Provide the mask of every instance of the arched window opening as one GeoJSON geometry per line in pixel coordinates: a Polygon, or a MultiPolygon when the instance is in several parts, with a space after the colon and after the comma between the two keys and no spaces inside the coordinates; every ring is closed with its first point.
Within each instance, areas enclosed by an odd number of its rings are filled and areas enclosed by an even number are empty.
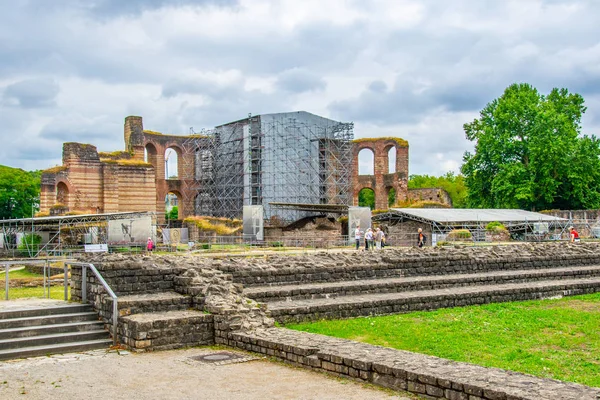
{"type": "Polygon", "coordinates": [[[156,148],[152,143],[151,145],[150,143],[145,146],[144,151],[144,161],[151,164],[156,168],[157,164],[157,152],[156,148]]]}
{"type": "Polygon", "coordinates": [[[369,149],[362,149],[358,155],[358,164],[359,168],[358,175],[375,175],[374,160],[374,154],[373,150],[369,149]]]}
{"type": "Polygon", "coordinates": [[[369,188],[364,188],[359,192],[358,197],[358,202],[359,206],[364,207],[368,207],[372,209],[376,208],[375,207],[375,194],[373,190],[369,188]]]}
{"type": "Polygon", "coordinates": [[[396,202],[396,190],[393,188],[389,188],[388,193],[388,207],[391,207],[395,206],[396,202]]]}
{"type": "Polygon", "coordinates": [[[179,153],[173,148],[168,148],[165,152],[165,179],[180,179],[179,172],[179,153]]]}
{"type": "Polygon", "coordinates": [[[396,172],[396,160],[397,152],[395,147],[391,147],[388,151],[388,173],[392,174],[396,172]]]}
{"type": "Polygon", "coordinates": [[[69,190],[67,186],[64,182],[59,182],[56,187],[56,203],[68,207],[69,203],[69,190]]]}
{"type": "Polygon", "coordinates": [[[171,220],[180,220],[180,213],[181,195],[176,192],[169,192],[165,197],[165,218],[167,222],[171,220]]]}

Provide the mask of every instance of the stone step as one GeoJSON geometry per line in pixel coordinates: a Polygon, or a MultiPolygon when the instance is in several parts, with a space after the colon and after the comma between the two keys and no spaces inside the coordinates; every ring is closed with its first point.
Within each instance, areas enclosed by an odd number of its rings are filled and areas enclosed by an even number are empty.
{"type": "MultiPolygon", "coordinates": [[[[138,294],[122,296],[118,297],[118,308],[121,315],[128,315],[152,312],[159,312],[185,310],[190,308],[192,304],[192,298],[175,292],[163,292],[165,293],[138,294]]],[[[107,313],[112,313],[112,299],[108,297],[104,299],[103,308],[107,313]]]]}
{"type": "Polygon", "coordinates": [[[75,322],[60,324],[56,324],[39,326],[23,327],[8,329],[4,329],[0,330],[0,340],[3,339],[27,337],[54,334],[59,333],[89,331],[103,329],[105,325],[100,321],[83,321],[79,322],[75,322]]]}
{"type": "Polygon", "coordinates": [[[492,285],[476,285],[424,291],[412,291],[397,293],[383,293],[303,300],[297,300],[267,303],[271,316],[281,323],[299,322],[312,320],[349,318],[361,316],[394,314],[415,311],[511,301],[519,301],[600,292],[600,278],[587,278],[492,285]]]}
{"type": "Polygon", "coordinates": [[[36,327],[45,325],[60,324],[83,321],[98,321],[98,313],[91,311],[88,312],[82,312],[66,314],[57,314],[40,316],[6,319],[0,320],[0,330],[24,327],[36,327]]]}
{"type": "Polygon", "coordinates": [[[497,259],[489,260],[484,258],[462,259],[450,256],[446,258],[440,257],[424,257],[420,259],[405,259],[401,257],[394,257],[393,253],[379,252],[371,252],[367,261],[360,259],[353,263],[342,259],[338,261],[332,256],[331,262],[326,264],[278,267],[272,268],[241,268],[237,270],[227,270],[232,276],[234,282],[243,284],[245,288],[255,287],[321,283],[333,283],[343,281],[398,278],[416,276],[428,276],[483,273],[499,271],[512,271],[563,268],[570,266],[596,266],[600,265],[595,258],[570,260],[558,256],[553,259],[497,259]]]}
{"type": "Polygon", "coordinates": [[[112,339],[97,339],[95,340],[83,341],[79,342],[55,344],[20,348],[16,349],[8,349],[0,350],[0,360],[4,360],[40,356],[52,354],[60,354],[72,352],[79,352],[105,348],[109,348],[112,344],[112,339]]]}
{"type": "Polygon", "coordinates": [[[82,331],[50,334],[46,335],[24,337],[4,339],[0,340],[0,350],[11,349],[34,347],[48,345],[71,343],[94,340],[105,339],[109,338],[108,332],[103,329],[98,330],[82,331]]]}
{"type": "Polygon", "coordinates": [[[176,348],[214,344],[214,326],[213,315],[198,310],[180,310],[163,312],[143,313],[123,317],[119,319],[119,333],[120,343],[131,350],[140,351],[171,350],[176,348]]]}
{"type": "Polygon", "coordinates": [[[390,293],[408,291],[416,291],[431,290],[473,285],[488,285],[512,283],[532,282],[546,280],[560,280],[564,279],[600,277],[600,266],[585,266],[581,267],[572,267],[528,270],[496,271],[473,274],[456,274],[452,275],[370,279],[329,283],[318,283],[295,285],[252,287],[244,289],[244,295],[259,302],[275,302],[279,301],[326,298],[377,293],[390,293]]]}
{"type": "Polygon", "coordinates": [[[31,317],[73,313],[88,312],[92,310],[91,304],[68,304],[63,305],[48,307],[29,308],[1,311],[0,312],[0,320],[31,317]]]}

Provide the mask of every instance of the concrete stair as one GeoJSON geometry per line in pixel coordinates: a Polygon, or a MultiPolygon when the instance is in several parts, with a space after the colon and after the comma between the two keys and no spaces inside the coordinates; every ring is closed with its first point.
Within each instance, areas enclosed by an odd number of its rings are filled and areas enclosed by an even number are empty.
{"type": "Polygon", "coordinates": [[[348,279],[335,282],[310,282],[293,285],[286,284],[248,287],[243,291],[246,296],[255,300],[266,303],[272,317],[281,323],[288,323],[327,319],[349,318],[362,316],[381,315],[499,302],[518,301],[600,292],[600,266],[576,266],[568,267],[481,271],[477,273],[378,278],[372,279],[348,279]]]}
{"type": "Polygon", "coordinates": [[[101,348],[108,348],[112,343],[108,333],[104,328],[103,323],[98,320],[98,315],[90,305],[76,304],[69,304],[61,306],[33,308],[5,311],[0,312],[0,360],[12,359],[78,351],[84,351],[101,348]]]}

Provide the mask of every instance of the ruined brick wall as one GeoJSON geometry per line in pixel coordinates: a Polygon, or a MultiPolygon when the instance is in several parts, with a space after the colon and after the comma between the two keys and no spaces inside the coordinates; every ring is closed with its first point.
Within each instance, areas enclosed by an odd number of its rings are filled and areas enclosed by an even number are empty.
{"type": "Polygon", "coordinates": [[[64,143],[63,148],[63,166],[52,168],[42,173],[41,201],[40,208],[41,213],[50,213],[62,203],[65,207],[59,208],[64,211],[92,213],[98,213],[132,211],[156,211],[156,188],[154,168],[149,164],[139,161],[131,160],[131,154],[101,158],[102,153],[98,153],[96,147],[88,144],[72,143],[64,143]]]}
{"type": "Polygon", "coordinates": [[[195,198],[197,193],[196,170],[196,149],[189,148],[188,139],[193,138],[203,138],[199,135],[180,136],[176,135],[167,135],[157,132],[143,129],[143,122],[141,117],[129,117],[125,119],[124,135],[126,147],[133,152],[133,158],[143,160],[146,153],[148,162],[155,168],[155,207],[157,211],[157,218],[160,223],[164,223],[165,198],[169,192],[176,195],[178,200],[179,220],[191,215],[195,215],[195,198]],[[177,155],[177,171],[169,171],[170,176],[166,176],[166,152],[169,148],[174,150],[177,155]]]}
{"type": "Polygon", "coordinates": [[[358,139],[353,142],[353,152],[352,193],[353,205],[358,205],[358,195],[361,190],[365,188],[373,189],[375,196],[375,209],[388,209],[388,193],[393,188],[396,193],[396,202],[406,200],[408,195],[408,165],[409,157],[408,152],[409,148],[408,144],[405,140],[398,138],[389,138],[373,139],[370,138],[366,139],[358,139]],[[359,152],[364,149],[370,149],[374,155],[374,175],[359,175],[358,160],[359,152]],[[388,153],[391,148],[396,148],[396,155],[395,172],[389,173],[388,163],[389,165],[388,153]]]}
{"type": "Polygon", "coordinates": [[[441,188],[421,188],[419,189],[409,189],[407,194],[408,200],[419,201],[431,201],[438,202],[447,206],[452,207],[452,200],[450,196],[447,191],[441,188]]]}

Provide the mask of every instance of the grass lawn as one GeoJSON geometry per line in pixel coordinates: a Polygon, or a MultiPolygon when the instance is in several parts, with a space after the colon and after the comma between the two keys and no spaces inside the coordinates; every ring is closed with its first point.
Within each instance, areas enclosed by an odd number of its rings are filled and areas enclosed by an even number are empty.
{"type": "MultiPolygon", "coordinates": [[[[43,274],[38,274],[30,272],[25,269],[21,269],[17,270],[9,271],[9,278],[12,279],[38,278],[42,279],[43,278],[43,274]]],[[[3,269],[0,274],[0,280],[4,281],[5,277],[5,272],[3,269]]]]}
{"type": "MultiPolygon", "coordinates": [[[[32,297],[43,298],[43,287],[23,287],[19,288],[9,288],[9,300],[13,300],[23,298],[30,298],[32,297]]],[[[50,298],[60,300],[64,300],[64,286],[52,286],[50,290],[50,298]]],[[[5,301],[5,287],[1,285],[0,290],[0,301],[5,301]]],[[[70,292],[69,297],[70,299],[70,292]]]]}
{"type": "Polygon", "coordinates": [[[328,321],[289,325],[288,328],[354,340],[382,346],[405,350],[492,367],[497,367],[544,377],[580,383],[591,386],[600,387],[600,293],[571,297],[561,299],[493,304],[387,316],[328,321]]]}

